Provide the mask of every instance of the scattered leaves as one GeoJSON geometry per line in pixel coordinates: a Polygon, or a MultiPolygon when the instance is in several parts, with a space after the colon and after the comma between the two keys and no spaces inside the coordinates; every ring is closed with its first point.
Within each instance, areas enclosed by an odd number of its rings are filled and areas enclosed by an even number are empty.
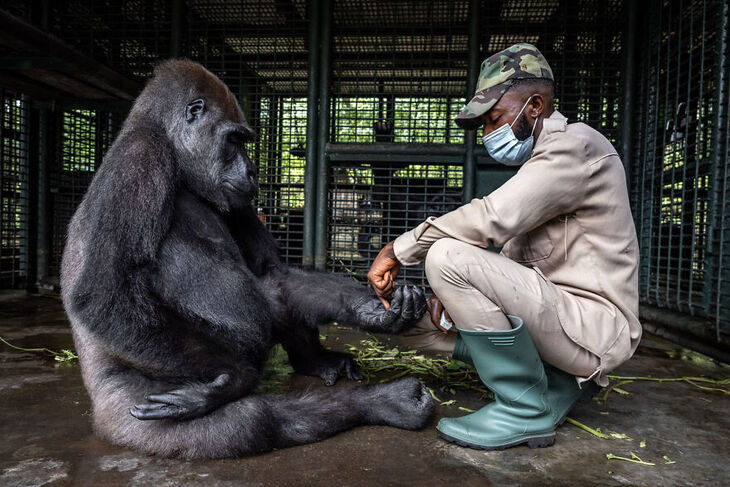
{"type": "MultiPolygon", "coordinates": [[[[474,368],[462,362],[455,360],[426,356],[415,350],[403,350],[385,344],[376,337],[368,334],[366,338],[360,341],[358,345],[347,344],[348,350],[355,355],[355,361],[360,367],[362,375],[369,380],[373,379],[378,373],[389,373],[388,377],[382,380],[384,382],[393,380],[406,375],[411,375],[439,384],[438,389],[440,394],[456,395],[457,390],[477,392],[482,399],[493,398],[492,394],[480,380],[474,368]]],[[[443,400],[438,397],[434,389],[429,388],[429,392],[435,401],[442,405],[455,405],[455,399],[443,400]]]]}

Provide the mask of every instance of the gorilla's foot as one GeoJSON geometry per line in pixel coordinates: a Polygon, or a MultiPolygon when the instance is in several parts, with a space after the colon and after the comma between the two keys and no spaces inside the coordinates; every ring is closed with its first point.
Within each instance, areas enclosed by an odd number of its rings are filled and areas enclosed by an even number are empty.
{"type": "Polygon", "coordinates": [[[384,424],[404,429],[413,430],[423,428],[432,415],[434,408],[433,400],[426,387],[415,378],[410,377],[388,383],[369,387],[370,394],[363,406],[367,408],[367,415],[373,424],[384,424]]]}

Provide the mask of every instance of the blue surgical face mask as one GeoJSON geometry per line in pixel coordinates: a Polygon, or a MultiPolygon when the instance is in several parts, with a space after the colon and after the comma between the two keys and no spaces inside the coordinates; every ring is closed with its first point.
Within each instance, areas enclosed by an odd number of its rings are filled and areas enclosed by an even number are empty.
{"type": "Polygon", "coordinates": [[[484,146],[491,157],[496,161],[503,164],[513,166],[520,165],[527,161],[531,154],[533,146],[533,136],[537,120],[533,123],[532,131],[529,137],[524,140],[518,140],[511,128],[519,119],[531,99],[530,96],[511,125],[506,123],[482,138],[484,146]]]}

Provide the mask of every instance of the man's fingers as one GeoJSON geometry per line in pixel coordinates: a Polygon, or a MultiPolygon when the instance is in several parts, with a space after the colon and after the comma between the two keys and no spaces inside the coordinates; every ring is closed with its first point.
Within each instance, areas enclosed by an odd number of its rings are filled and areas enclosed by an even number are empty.
{"type": "Polygon", "coordinates": [[[390,303],[385,298],[378,295],[377,297],[381,302],[386,310],[390,309],[390,303]]]}
{"type": "Polygon", "coordinates": [[[442,310],[442,303],[438,300],[434,301],[428,301],[433,304],[431,304],[430,314],[432,323],[436,326],[440,328],[440,318],[442,310]]]}

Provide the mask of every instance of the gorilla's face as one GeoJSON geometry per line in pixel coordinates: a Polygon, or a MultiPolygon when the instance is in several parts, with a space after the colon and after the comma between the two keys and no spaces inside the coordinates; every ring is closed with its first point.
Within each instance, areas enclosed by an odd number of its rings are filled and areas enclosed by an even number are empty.
{"type": "Polygon", "coordinates": [[[223,212],[246,205],[258,190],[257,168],[248,158],[244,144],[255,139],[255,133],[246,123],[237,105],[230,99],[208,95],[187,102],[177,124],[179,130],[177,140],[179,154],[183,154],[180,161],[183,172],[183,177],[189,189],[215,205],[223,212]]]}

